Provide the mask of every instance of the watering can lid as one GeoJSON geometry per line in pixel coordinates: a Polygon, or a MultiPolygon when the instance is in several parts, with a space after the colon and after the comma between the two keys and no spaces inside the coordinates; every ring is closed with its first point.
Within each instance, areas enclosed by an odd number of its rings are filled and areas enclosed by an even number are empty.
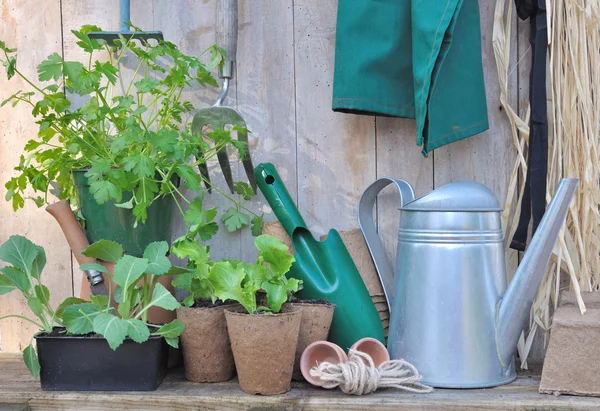
{"type": "Polygon", "coordinates": [[[407,204],[401,208],[402,210],[425,211],[502,211],[494,194],[489,188],[480,183],[464,181],[465,182],[454,182],[443,186],[407,204]]]}

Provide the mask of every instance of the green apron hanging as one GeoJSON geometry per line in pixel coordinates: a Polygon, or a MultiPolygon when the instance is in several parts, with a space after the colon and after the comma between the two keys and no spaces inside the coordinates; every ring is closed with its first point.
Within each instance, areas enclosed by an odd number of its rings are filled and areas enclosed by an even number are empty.
{"type": "Polygon", "coordinates": [[[488,128],[487,110],[481,56],[479,9],[477,0],[339,0],[338,7],[333,98],[332,105],[333,111],[358,114],[412,118],[416,119],[417,146],[422,146],[422,154],[426,157],[429,152],[439,147],[484,131],[488,128]]]}

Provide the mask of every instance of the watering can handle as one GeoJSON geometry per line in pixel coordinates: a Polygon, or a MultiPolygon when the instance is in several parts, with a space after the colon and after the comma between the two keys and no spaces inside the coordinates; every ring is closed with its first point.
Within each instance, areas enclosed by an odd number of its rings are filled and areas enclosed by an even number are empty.
{"type": "Polygon", "coordinates": [[[220,73],[220,78],[232,79],[233,75],[233,71],[236,59],[238,32],[238,0],[217,0],[216,9],[216,42],[217,46],[221,47],[226,51],[227,55],[224,60],[220,73]]]}
{"type": "Polygon", "coordinates": [[[388,185],[393,183],[398,188],[400,195],[400,203],[401,207],[409,202],[413,201],[415,197],[413,188],[407,181],[385,177],[376,180],[365,190],[360,198],[358,212],[359,224],[366,242],[377,272],[382,284],[390,312],[392,311],[392,306],[395,292],[394,283],[394,271],[392,265],[387,257],[382,243],[378,235],[373,218],[373,208],[379,192],[388,185]]]}

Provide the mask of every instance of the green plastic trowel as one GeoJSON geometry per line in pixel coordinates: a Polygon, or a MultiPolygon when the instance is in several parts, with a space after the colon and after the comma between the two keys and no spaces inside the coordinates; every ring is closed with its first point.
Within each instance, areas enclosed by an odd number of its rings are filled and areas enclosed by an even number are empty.
{"type": "Polygon", "coordinates": [[[338,232],[332,229],[324,241],[317,241],[310,232],[275,168],[272,163],[262,163],[255,168],[255,175],[258,186],[285,230],[292,240],[296,260],[292,266],[289,275],[303,281],[303,289],[298,293],[298,297],[306,300],[325,299],[336,305],[328,340],[347,350],[358,340],[365,337],[372,337],[384,343],[384,331],[378,313],[356,266],[338,232]]]}

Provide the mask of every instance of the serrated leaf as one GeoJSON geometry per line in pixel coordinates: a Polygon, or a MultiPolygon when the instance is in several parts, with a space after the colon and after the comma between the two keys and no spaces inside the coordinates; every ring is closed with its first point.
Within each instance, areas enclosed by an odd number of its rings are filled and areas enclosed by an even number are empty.
{"type": "Polygon", "coordinates": [[[283,276],[290,270],[292,263],[296,260],[293,256],[287,253],[289,248],[283,243],[275,237],[265,234],[254,238],[255,245],[260,252],[259,256],[263,258],[264,262],[268,263],[271,271],[277,276],[283,276]]]}
{"type": "Polygon", "coordinates": [[[66,307],[63,314],[63,324],[67,329],[70,332],[74,334],[86,334],[94,331],[93,324],[93,319],[101,313],[101,308],[95,304],[90,302],[90,303],[73,304],[66,307]]]}
{"type": "Polygon", "coordinates": [[[238,211],[235,207],[230,207],[221,218],[221,220],[225,225],[225,226],[229,232],[234,232],[238,230],[249,223],[249,219],[247,215],[238,211]]]}
{"type": "Polygon", "coordinates": [[[176,278],[170,283],[175,287],[180,288],[189,292],[190,292],[191,288],[191,282],[193,277],[193,273],[189,272],[190,273],[181,274],[176,276],[176,278]]]}
{"type": "Polygon", "coordinates": [[[180,320],[176,319],[168,323],[163,325],[156,331],[151,334],[158,335],[162,336],[166,338],[175,338],[179,337],[184,330],[184,325],[180,320]]]}
{"type": "Polygon", "coordinates": [[[108,305],[108,297],[104,295],[100,294],[98,295],[91,295],[90,297],[91,301],[99,307],[107,307],[108,305]]]}
{"type": "Polygon", "coordinates": [[[94,332],[103,335],[107,341],[112,350],[116,350],[123,342],[127,336],[129,329],[129,323],[126,321],[111,314],[103,313],[96,316],[93,321],[93,328],[94,332]]]}
{"type": "Polygon", "coordinates": [[[141,178],[146,177],[153,177],[155,173],[154,164],[151,158],[144,154],[140,153],[136,153],[124,159],[124,169],[127,171],[133,171],[135,175],[141,178]]]}
{"type": "Polygon", "coordinates": [[[146,209],[148,204],[150,204],[154,199],[155,195],[158,191],[158,185],[153,179],[149,178],[141,178],[140,181],[138,190],[136,192],[136,196],[138,203],[133,210],[142,204],[146,209]]]}
{"type": "Polygon", "coordinates": [[[134,83],[138,93],[145,93],[149,92],[159,84],[160,82],[154,79],[149,78],[145,78],[143,79],[138,81],[134,83]]]}
{"type": "Polygon", "coordinates": [[[39,284],[34,286],[35,294],[39,299],[42,304],[48,304],[49,302],[50,296],[50,292],[48,288],[44,285],[39,284]]]}
{"type": "Polygon", "coordinates": [[[263,215],[259,216],[256,216],[252,218],[251,223],[251,232],[254,237],[261,235],[263,231],[264,225],[263,215]]]}
{"type": "Polygon", "coordinates": [[[14,290],[18,287],[10,280],[4,275],[0,275],[0,295],[5,294],[14,290]]]}
{"type": "Polygon", "coordinates": [[[97,271],[104,273],[108,273],[108,271],[105,267],[100,264],[96,263],[88,263],[84,264],[80,264],[80,269],[83,271],[88,271],[92,270],[97,271]]]}
{"type": "Polygon", "coordinates": [[[117,262],[122,255],[123,254],[123,250],[122,246],[114,242],[107,240],[100,240],[88,246],[82,253],[85,256],[108,262],[117,262]]]}
{"type": "Polygon", "coordinates": [[[142,276],[145,272],[149,264],[147,259],[135,257],[129,255],[125,255],[115,264],[112,279],[115,283],[119,285],[123,290],[127,290],[131,285],[136,283],[142,276]]]}
{"type": "Polygon", "coordinates": [[[29,297],[27,301],[28,305],[31,310],[36,316],[40,316],[43,312],[44,308],[41,301],[36,297],[29,297]]]}
{"type": "Polygon", "coordinates": [[[138,343],[142,343],[148,340],[149,336],[150,336],[150,332],[147,325],[143,321],[136,319],[127,319],[128,325],[128,336],[134,341],[138,343]]]}
{"type": "Polygon", "coordinates": [[[210,256],[209,257],[208,247],[203,246],[196,241],[187,240],[187,239],[185,240],[178,241],[172,246],[171,250],[177,257],[183,259],[189,256],[189,260],[196,263],[205,262],[209,260],[210,256]]]}
{"type": "Polygon", "coordinates": [[[172,294],[161,284],[157,283],[154,289],[152,294],[152,298],[149,304],[151,306],[155,306],[163,308],[167,310],[174,310],[180,307],[180,305],[172,294]]]}
{"type": "Polygon", "coordinates": [[[146,272],[153,275],[161,275],[167,273],[171,267],[171,264],[169,260],[166,256],[169,250],[169,245],[165,240],[160,242],[154,242],[149,244],[146,248],[144,252],[144,256],[149,262],[146,272]]]}
{"type": "Polygon", "coordinates": [[[13,235],[0,247],[0,260],[10,264],[29,275],[32,275],[33,263],[39,252],[39,247],[23,236],[13,235]]]}
{"type": "Polygon", "coordinates": [[[251,199],[251,197],[255,195],[255,193],[251,186],[248,183],[244,182],[234,182],[233,187],[234,185],[234,190],[237,194],[241,195],[243,199],[247,201],[251,199]]]}
{"type": "Polygon", "coordinates": [[[179,165],[177,168],[177,173],[180,177],[184,179],[188,188],[196,192],[200,191],[200,183],[201,179],[199,174],[196,173],[190,166],[184,165],[179,165]]]}
{"type": "Polygon", "coordinates": [[[8,279],[20,290],[24,293],[27,293],[30,289],[30,283],[25,272],[14,267],[10,266],[6,266],[1,269],[0,270],[4,275],[8,279]]]}
{"type": "Polygon", "coordinates": [[[32,375],[36,378],[38,378],[40,373],[41,368],[38,359],[37,355],[31,343],[23,350],[23,358],[26,365],[32,375]]]}
{"type": "Polygon", "coordinates": [[[90,38],[86,33],[81,32],[74,30],[70,30],[80,41],[75,43],[82,48],[82,50],[88,53],[92,53],[95,50],[101,50],[103,47],[98,40],[90,38]]]}
{"type": "Polygon", "coordinates": [[[255,295],[249,291],[253,284],[247,283],[250,287],[245,292],[242,287],[242,283],[246,277],[246,272],[241,264],[235,267],[228,261],[221,261],[214,264],[210,270],[208,276],[213,288],[214,295],[222,301],[231,300],[236,301],[243,305],[249,313],[255,313],[256,305],[255,295]]]}
{"type": "Polygon", "coordinates": [[[58,80],[62,77],[63,73],[63,60],[61,56],[57,53],[52,53],[46,60],[39,64],[37,69],[39,81],[58,80]]]}
{"type": "Polygon", "coordinates": [[[118,71],[117,67],[113,66],[110,62],[101,63],[100,61],[95,61],[95,69],[103,74],[112,85],[115,85],[116,83],[118,71]]]}
{"type": "Polygon", "coordinates": [[[107,180],[101,180],[92,182],[89,189],[98,204],[103,204],[111,200],[115,200],[116,202],[120,202],[122,197],[122,192],[118,186],[107,180]]]}
{"type": "Polygon", "coordinates": [[[131,305],[130,301],[122,301],[118,306],[117,310],[121,317],[124,318],[128,318],[130,314],[131,309],[131,305]]]}
{"type": "Polygon", "coordinates": [[[57,308],[55,312],[55,317],[60,320],[64,319],[63,318],[64,310],[71,305],[80,304],[86,303],[86,301],[82,299],[75,297],[67,297],[57,308]]]}

